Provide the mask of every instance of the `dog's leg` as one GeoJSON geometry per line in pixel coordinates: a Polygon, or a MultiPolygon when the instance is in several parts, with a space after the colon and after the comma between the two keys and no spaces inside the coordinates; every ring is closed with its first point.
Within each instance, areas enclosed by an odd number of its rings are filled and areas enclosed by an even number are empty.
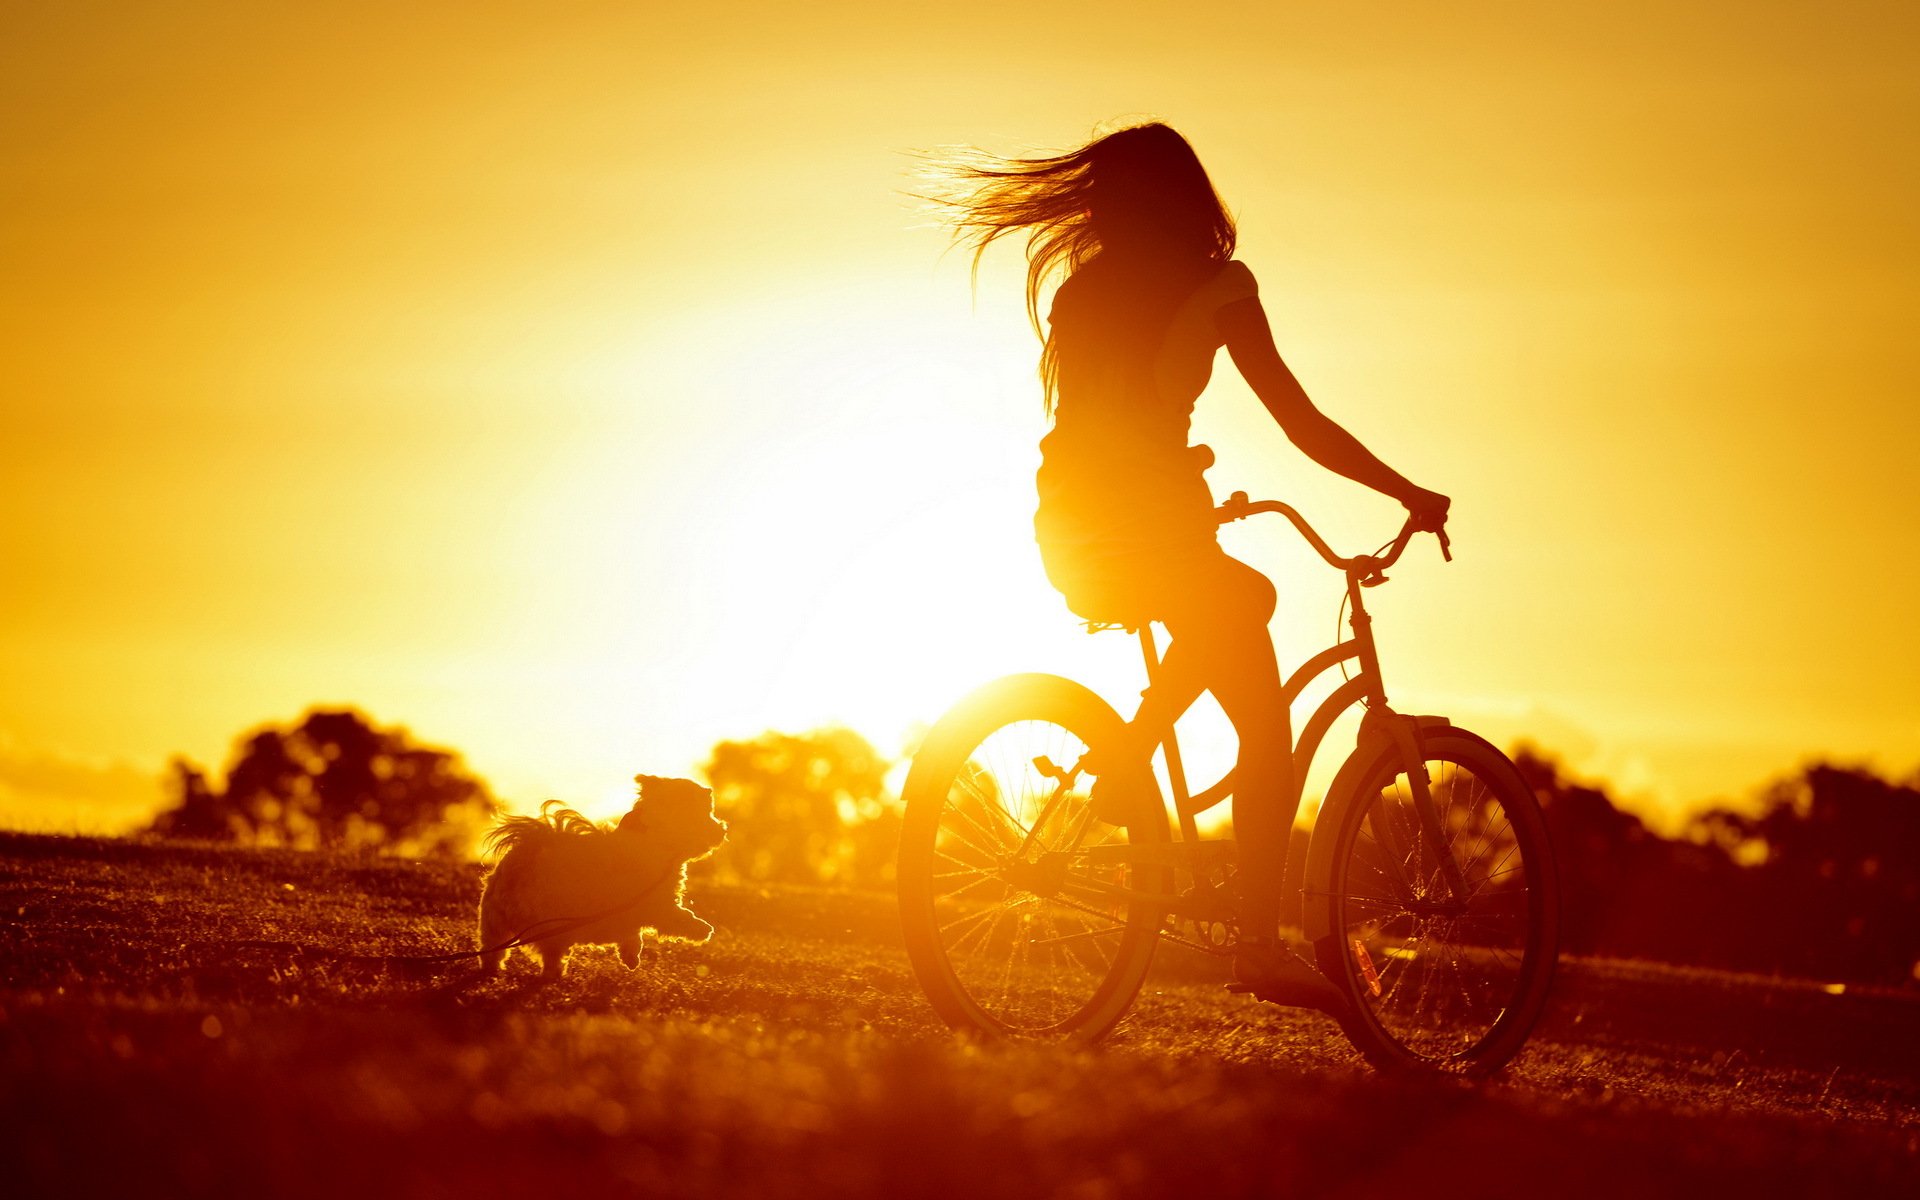
{"type": "Polygon", "coordinates": [[[565,958],[571,944],[564,940],[539,941],[536,947],[542,960],[541,981],[546,982],[558,981],[563,976],[565,969],[565,958]]]}
{"type": "Polygon", "coordinates": [[[480,957],[480,965],[483,973],[499,973],[509,952],[505,949],[489,949],[508,939],[504,931],[498,927],[500,923],[494,912],[483,905],[480,914],[478,938],[479,948],[485,952],[480,957]]]}
{"type": "Polygon", "coordinates": [[[712,926],[682,906],[676,905],[663,914],[654,927],[662,935],[697,942],[707,942],[713,934],[712,926]]]}
{"type": "Polygon", "coordinates": [[[616,947],[621,961],[630,971],[639,967],[642,946],[640,934],[636,931],[632,935],[617,942],[616,947]]]}

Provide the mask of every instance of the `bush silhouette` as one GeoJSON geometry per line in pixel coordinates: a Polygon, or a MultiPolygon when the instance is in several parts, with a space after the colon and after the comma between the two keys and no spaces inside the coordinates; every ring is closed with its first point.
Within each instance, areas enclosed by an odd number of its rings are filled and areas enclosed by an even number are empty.
{"type": "Polygon", "coordinates": [[[886,792],[886,775],[892,765],[862,736],[842,727],[797,734],[769,731],[751,739],[717,743],[706,768],[718,811],[730,824],[729,840],[716,857],[719,870],[752,880],[876,887],[892,882],[899,825],[898,804],[886,792]]]}
{"type": "Polygon", "coordinates": [[[1920,981],[1920,801],[1920,777],[1898,784],[1863,769],[1820,763],[1773,785],[1764,794],[1758,816],[1717,808],[1698,820],[1696,834],[1745,864],[1746,896],[1742,898],[1752,927],[1772,934],[1756,955],[1773,967],[1826,978],[1862,979],[1892,983],[1920,981]]]}
{"type": "Polygon", "coordinates": [[[469,773],[455,753],[417,744],[403,727],[378,728],[355,709],[314,709],[292,727],[265,726],[239,739],[223,788],[215,788],[202,769],[179,757],[169,765],[173,804],[156,818],[151,831],[162,836],[298,847],[376,847],[401,853],[445,855],[467,853],[499,807],[483,781],[469,773]]]}
{"type": "Polygon", "coordinates": [[[1682,839],[1664,839],[1618,808],[1600,786],[1570,781],[1551,757],[1521,746],[1514,760],[1543,803],[1564,888],[1563,950],[1819,978],[1908,985],[1920,977],[1920,821],[1920,779],[1901,785],[1860,769],[1815,763],[1767,788],[1758,816],[1718,807],[1694,818],[1682,839]]]}

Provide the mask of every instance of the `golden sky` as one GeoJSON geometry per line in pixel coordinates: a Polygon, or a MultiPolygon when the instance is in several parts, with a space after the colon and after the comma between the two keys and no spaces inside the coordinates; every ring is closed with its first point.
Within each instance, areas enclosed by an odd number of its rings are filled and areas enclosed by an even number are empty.
{"type": "MultiPolygon", "coordinates": [[[[1850,3],[861,5],[814,4],[7,5],[0,28],[0,822],[112,830],[143,814],[172,753],[220,766],[236,733],[318,703],[351,703],[463,753],[508,798],[612,807],[635,774],[692,771],[715,740],[844,719],[890,751],[968,686],[1009,669],[1063,669],[1123,702],[1140,684],[1129,645],[1081,635],[1041,577],[1027,524],[1042,421],[1013,253],[990,258],[971,294],[966,264],[903,196],[913,150],[967,142],[1005,153],[1068,147],[1115,117],[1158,115],[1188,133],[1234,210],[1283,352],[1319,403],[1404,474],[1454,497],[1455,564],[1421,547],[1375,599],[1390,692],[1405,709],[1443,712],[1503,740],[1527,733],[1662,813],[1751,788],[1817,754],[1908,772],[1920,761],[1916,445],[1920,47],[1912,5],[1850,3]]],[[[1226,369],[1202,402],[1195,435],[1220,453],[1214,487],[1290,498],[1349,551],[1394,532],[1395,506],[1307,464],[1226,369]]],[[[1300,660],[1333,633],[1338,582],[1281,529],[1233,529],[1224,539],[1280,582],[1282,659],[1300,660]]]]}

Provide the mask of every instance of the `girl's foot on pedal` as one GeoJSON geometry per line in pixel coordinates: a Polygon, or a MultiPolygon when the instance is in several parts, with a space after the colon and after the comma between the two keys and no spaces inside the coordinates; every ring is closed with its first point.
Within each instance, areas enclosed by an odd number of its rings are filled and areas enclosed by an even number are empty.
{"type": "Polygon", "coordinates": [[[1283,1006],[1312,1008],[1337,1016],[1344,1013],[1347,1006],[1343,993],[1315,967],[1277,940],[1243,939],[1237,946],[1234,959],[1234,981],[1228,985],[1230,990],[1252,994],[1258,999],[1283,1006]]]}

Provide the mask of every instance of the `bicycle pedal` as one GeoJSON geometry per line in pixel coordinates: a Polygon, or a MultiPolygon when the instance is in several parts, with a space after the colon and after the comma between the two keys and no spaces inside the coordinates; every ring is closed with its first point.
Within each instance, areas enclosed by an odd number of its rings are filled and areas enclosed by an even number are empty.
{"type": "Polygon", "coordinates": [[[1072,778],[1070,774],[1059,767],[1046,755],[1040,755],[1033,760],[1034,767],[1043,776],[1061,784],[1069,784],[1072,778]]]}

